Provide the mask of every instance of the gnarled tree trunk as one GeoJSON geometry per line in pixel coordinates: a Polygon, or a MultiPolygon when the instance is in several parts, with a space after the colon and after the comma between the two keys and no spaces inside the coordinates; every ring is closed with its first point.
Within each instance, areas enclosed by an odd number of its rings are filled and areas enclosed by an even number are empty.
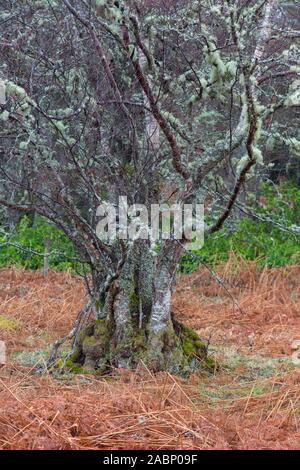
{"type": "Polygon", "coordinates": [[[160,371],[165,370],[180,374],[203,368],[210,370],[214,369],[214,361],[208,358],[206,347],[194,331],[177,322],[172,316],[171,298],[177,265],[182,255],[183,248],[176,242],[170,240],[165,243],[155,264],[147,242],[140,240],[135,244],[129,260],[125,264],[120,277],[112,283],[106,295],[105,302],[96,319],[83,328],[78,337],[75,352],[67,362],[67,366],[75,371],[105,373],[111,368],[134,368],[142,362],[153,371],[160,371]]]}

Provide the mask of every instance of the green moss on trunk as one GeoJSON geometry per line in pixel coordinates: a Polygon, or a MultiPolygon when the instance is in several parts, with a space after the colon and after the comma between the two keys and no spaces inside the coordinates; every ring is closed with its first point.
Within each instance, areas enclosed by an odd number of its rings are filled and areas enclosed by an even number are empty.
{"type": "Polygon", "coordinates": [[[170,321],[166,328],[149,338],[146,330],[141,330],[130,325],[120,340],[115,337],[113,325],[105,320],[98,320],[86,326],[79,336],[76,349],[65,365],[74,372],[103,374],[111,367],[135,368],[142,361],[152,370],[156,372],[165,370],[175,374],[185,375],[191,372],[204,370],[212,373],[216,368],[216,362],[211,358],[207,357],[206,347],[195,331],[175,321],[170,321]]]}
{"type": "Polygon", "coordinates": [[[217,367],[216,362],[207,355],[206,347],[195,331],[175,321],[149,341],[144,330],[129,328],[126,334],[121,341],[116,343],[111,326],[104,320],[98,320],[92,324],[89,324],[79,335],[77,347],[72,356],[66,363],[66,367],[76,373],[94,373],[101,374],[107,371],[111,366],[115,367],[134,368],[142,361],[154,372],[165,370],[175,374],[183,375],[202,370],[213,373],[217,367]]]}

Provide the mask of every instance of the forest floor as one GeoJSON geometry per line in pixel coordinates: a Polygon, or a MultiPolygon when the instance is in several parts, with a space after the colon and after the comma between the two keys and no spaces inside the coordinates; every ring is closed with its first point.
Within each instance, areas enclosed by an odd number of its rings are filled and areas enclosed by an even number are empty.
{"type": "Polygon", "coordinates": [[[294,266],[278,269],[258,269],[255,263],[247,263],[233,256],[229,261],[218,269],[218,276],[224,280],[219,284],[214,274],[203,268],[192,274],[179,276],[174,300],[174,316],[197,330],[208,343],[209,353],[219,360],[220,368],[214,375],[196,374],[185,380],[165,373],[153,375],[143,365],[135,372],[120,370],[105,378],[70,374],[38,376],[34,371],[36,363],[46,359],[51,342],[68,331],[82,303],[84,287],[80,279],[67,273],[50,272],[48,278],[44,278],[41,274],[12,268],[0,270],[0,339],[5,341],[8,351],[8,362],[0,371],[0,448],[7,449],[242,449],[300,449],[300,368],[292,362],[292,342],[300,339],[300,266],[294,266]]]}

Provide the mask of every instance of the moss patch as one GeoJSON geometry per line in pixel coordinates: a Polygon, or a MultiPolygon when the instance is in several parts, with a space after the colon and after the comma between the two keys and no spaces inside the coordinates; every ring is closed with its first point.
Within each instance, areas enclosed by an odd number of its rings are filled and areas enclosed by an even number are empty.
{"type": "Polygon", "coordinates": [[[66,364],[67,368],[76,373],[92,373],[101,374],[107,371],[109,366],[125,368],[135,368],[142,360],[152,371],[166,370],[174,374],[187,375],[191,372],[202,371],[213,373],[218,367],[215,360],[207,355],[207,348],[195,331],[173,320],[163,329],[149,339],[145,330],[140,330],[130,322],[122,332],[114,331],[113,325],[105,319],[100,319],[88,325],[79,335],[76,349],[66,364]]]}
{"type": "Polygon", "coordinates": [[[198,371],[196,370],[212,373],[219,369],[219,365],[214,358],[207,355],[207,347],[194,330],[182,324],[175,321],[174,326],[176,332],[180,339],[181,343],[182,350],[185,357],[186,366],[182,369],[188,373],[188,370],[193,371],[198,371]]]}
{"type": "Polygon", "coordinates": [[[74,373],[77,374],[84,373],[84,369],[83,366],[81,366],[73,362],[71,358],[66,361],[65,367],[70,370],[74,373]]]}
{"type": "Polygon", "coordinates": [[[105,319],[101,319],[94,322],[89,323],[80,333],[78,336],[77,344],[74,352],[66,363],[66,367],[75,373],[101,373],[105,371],[107,367],[109,356],[111,333],[111,327],[105,319]]]}
{"type": "Polygon", "coordinates": [[[135,313],[139,311],[139,297],[137,293],[133,290],[130,294],[129,299],[129,309],[131,313],[135,313]]]}
{"type": "Polygon", "coordinates": [[[30,351],[19,351],[12,354],[12,358],[18,363],[22,365],[27,367],[30,366],[34,366],[46,364],[49,353],[50,352],[46,349],[40,349],[42,350],[30,351]]]}
{"type": "Polygon", "coordinates": [[[0,330],[4,330],[11,331],[20,329],[21,325],[19,321],[12,317],[7,317],[3,315],[0,315],[0,330]]]}

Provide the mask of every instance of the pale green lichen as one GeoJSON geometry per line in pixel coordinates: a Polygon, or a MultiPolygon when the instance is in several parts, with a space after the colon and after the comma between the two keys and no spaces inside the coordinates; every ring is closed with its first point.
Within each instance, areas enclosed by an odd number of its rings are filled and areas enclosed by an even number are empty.
{"type": "Polygon", "coordinates": [[[299,106],[300,104],[300,89],[297,89],[287,97],[284,103],[287,107],[295,106],[299,106]]]}
{"type": "Polygon", "coordinates": [[[253,156],[256,162],[257,163],[261,165],[265,164],[264,163],[263,155],[261,150],[258,147],[254,146],[252,152],[253,150],[253,156]]]}
{"type": "Polygon", "coordinates": [[[8,111],[6,110],[4,111],[0,114],[0,120],[3,121],[7,121],[9,119],[9,115],[10,115],[8,111]]]}
{"type": "Polygon", "coordinates": [[[21,143],[20,141],[19,148],[21,150],[26,150],[28,148],[29,142],[30,141],[22,141],[21,143]]]}
{"type": "Polygon", "coordinates": [[[203,51],[206,58],[208,64],[211,65],[210,80],[212,83],[221,81],[224,77],[226,73],[227,69],[221,57],[220,51],[217,48],[213,41],[208,41],[206,46],[204,46],[203,51]]]}

